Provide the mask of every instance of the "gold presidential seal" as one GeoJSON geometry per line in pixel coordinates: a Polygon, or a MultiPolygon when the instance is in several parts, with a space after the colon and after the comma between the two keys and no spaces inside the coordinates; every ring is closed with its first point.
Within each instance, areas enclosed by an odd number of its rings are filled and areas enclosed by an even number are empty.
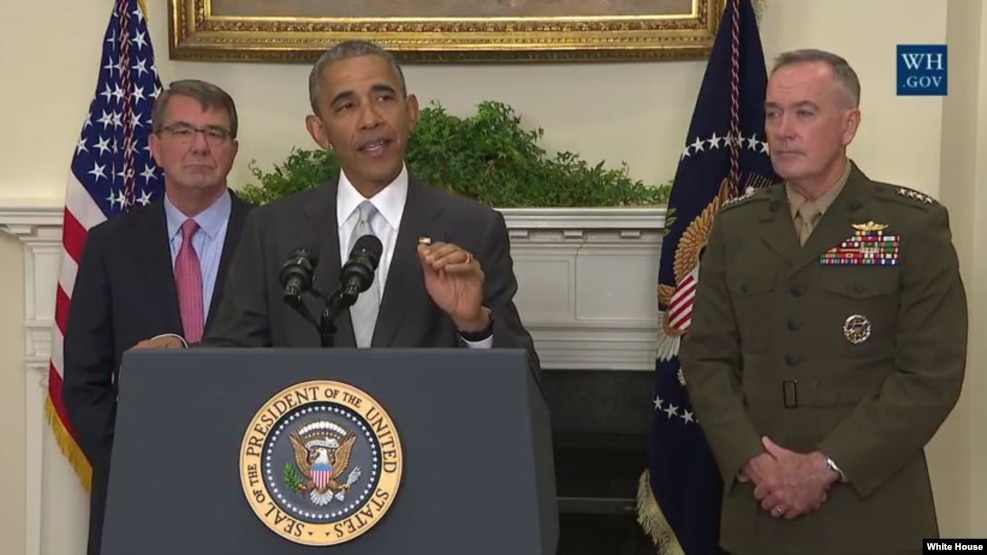
{"type": "Polygon", "coordinates": [[[315,546],[328,546],[347,542],[365,533],[378,523],[394,502],[402,476],[403,458],[401,444],[393,422],[379,403],[365,392],[348,384],[332,381],[308,381],[286,388],[268,400],[249,423],[240,449],[240,476],[244,494],[255,515],[270,529],[293,543],[315,546]]]}

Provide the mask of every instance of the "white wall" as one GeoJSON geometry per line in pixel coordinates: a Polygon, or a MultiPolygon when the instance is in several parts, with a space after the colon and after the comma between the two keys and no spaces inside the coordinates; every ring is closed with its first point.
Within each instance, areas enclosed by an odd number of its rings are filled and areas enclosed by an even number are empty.
{"type": "MultiPolygon", "coordinates": [[[[863,79],[862,126],[850,153],[871,177],[907,184],[943,199],[953,211],[973,308],[987,306],[982,287],[987,251],[973,240],[985,236],[984,200],[975,185],[987,186],[987,169],[981,161],[987,145],[987,55],[982,44],[987,35],[987,15],[976,0],[933,2],[922,0],[777,0],[768,2],[761,28],[767,57],[786,49],[819,46],[845,55],[863,79]],[[899,43],[942,43],[950,40],[950,98],[895,96],[895,46],[899,43]]],[[[704,67],[700,61],[632,64],[413,66],[406,69],[409,86],[424,103],[436,97],[453,112],[463,113],[482,99],[504,100],[514,106],[531,126],[543,126],[548,147],[581,152],[589,160],[628,161],[634,176],[651,182],[666,181],[674,171],[704,67]]],[[[0,207],[17,199],[60,204],[71,154],[94,87],[102,38],[112,0],[51,0],[47,2],[6,2],[0,10],[0,73],[6,86],[0,88],[0,110],[5,132],[0,134],[0,207]]],[[[302,125],[307,105],[307,66],[176,62],[168,60],[166,0],[147,0],[152,37],[163,81],[196,76],[226,87],[237,99],[242,125],[240,156],[231,178],[235,187],[251,180],[246,165],[254,158],[265,168],[284,157],[292,146],[313,147],[302,125]]],[[[975,436],[973,423],[987,420],[987,380],[971,372],[964,401],[932,448],[933,470],[944,535],[987,535],[987,480],[973,469],[987,467],[987,446],[975,436]]],[[[0,440],[0,476],[26,476],[24,414],[25,383],[21,254],[15,239],[0,235],[0,440]]],[[[83,554],[84,512],[70,473],[55,453],[49,450],[45,516],[60,523],[46,525],[44,552],[59,555],[83,554]],[[68,538],[54,538],[55,531],[67,531],[68,538]]],[[[6,552],[21,553],[30,544],[23,488],[12,478],[0,485],[0,532],[6,552]]],[[[985,346],[972,344],[971,360],[983,367],[985,346]]],[[[985,327],[973,309],[975,330],[985,327]]]]}
{"type": "Polygon", "coordinates": [[[987,444],[984,440],[982,423],[987,421],[987,406],[984,402],[987,383],[982,370],[987,362],[987,344],[976,339],[986,336],[987,324],[982,309],[987,303],[987,243],[982,240],[987,227],[987,105],[987,12],[981,0],[958,0],[950,3],[947,26],[950,67],[949,95],[944,101],[940,198],[950,208],[952,225],[971,308],[969,365],[965,388],[959,407],[938,435],[931,449],[931,463],[940,478],[936,483],[937,498],[945,501],[940,513],[946,522],[963,522],[963,509],[968,506],[969,533],[982,538],[987,531],[987,474],[983,470],[987,464],[987,444]]]}

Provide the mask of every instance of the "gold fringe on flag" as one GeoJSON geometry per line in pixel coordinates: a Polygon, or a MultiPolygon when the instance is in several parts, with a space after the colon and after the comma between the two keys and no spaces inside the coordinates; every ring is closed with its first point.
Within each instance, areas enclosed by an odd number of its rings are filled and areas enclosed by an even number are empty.
{"type": "Polygon", "coordinates": [[[656,545],[658,555],[684,555],[684,551],[679,544],[675,535],[663,514],[654,496],[650,484],[650,471],[646,469],[640,477],[637,498],[638,522],[656,545]]]}
{"type": "Polygon", "coordinates": [[[87,494],[91,492],[91,467],[86,457],[58,415],[50,396],[46,396],[45,409],[45,415],[54,436],[57,444],[64,455],[71,465],[87,494]]]}

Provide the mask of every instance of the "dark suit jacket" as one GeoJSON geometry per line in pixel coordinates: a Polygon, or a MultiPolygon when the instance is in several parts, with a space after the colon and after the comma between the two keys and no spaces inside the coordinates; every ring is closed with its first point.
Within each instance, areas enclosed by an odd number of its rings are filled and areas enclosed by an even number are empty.
{"type": "Polygon", "coordinates": [[[725,488],[721,543],[728,551],[744,555],[891,553],[918,549],[923,538],[938,537],[935,508],[923,449],[957,402],[965,371],[968,321],[966,298],[944,206],[908,188],[870,181],[854,164],[845,187],[817,225],[804,247],[799,245],[782,185],[775,185],[722,209],[714,224],[702,263],[690,330],[679,355],[691,400],[720,466],[725,488]],[[840,466],[848,482],[835,484],[821,510],[794,520],[776,519],[759,507],[751,484],[736,479],[747,460],[763,452],[759,437],[769,435],[779,445],[800,452],[822,451],[840,466]],[[819,256],[855,235],[855,226],[869,222],[886,225],[883,235],[898,238],[898,265],[823,265],[819,256]],[[847,321],[869,324],[870,336],[853,343],[855,329],[847,321]]]}
{"type": "MultiPolygon", "coordinates": [[[[536,377],[540,368],[531,337],[523,325],[513,300],[518,287],[514,274],[507,229],[502,215],[481,203],[437,189],[411,175],[408,193],[371,347],[463,347],[450,317],[435,305],[425,290],[422,269],[416,252],[419,236],[429,236],[434,240],[455,243],[472,252],[485,271],[485,305],[492,310],[494,320],[493,347],[526,349],[536,377]]],[[[320,347],[318,330],[285,304],[278,273],[292,251],[301,247],[318,254],[314,284],[326,292],[336,289],[341,266],[336,217],[337,178],[318,187],[286,197],[254,210],[246,223],[241,246],[233,262],[215,322],[203,340],[203,345],[254,347],[320,347]]],[[[348,310],[339,316],[336,347],[356,346],[348,310]]],[[[320,315],[323,303],[308,295],[307,305],[314,315],[320,315]]]]}
{"type": "MultiPolygon", "coordinates": [[[[142,340],[164,333],[183,334],[168,242],[166,217],[163,202],[158,202],[110,219],[94,227],[89,231],[78,270],[64,337],[64,378],[62,394],[72,428],[93,468],[92,518],[100,519],[91,526],[90,537],[99,536],[115,421],[117,391],[116,384],[123,352],[142,340]]],[[[231,212],[206,327],[212,327],[226,272],[251,206],[233,194],[231,212]]]]}

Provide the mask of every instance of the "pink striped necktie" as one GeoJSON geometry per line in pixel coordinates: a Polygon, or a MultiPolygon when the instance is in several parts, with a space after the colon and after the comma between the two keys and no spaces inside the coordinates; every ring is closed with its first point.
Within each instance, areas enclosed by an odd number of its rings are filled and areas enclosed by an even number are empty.
{"type": "Polygon", "coordinates": [[[200,227],[193,219],[187,219],[182,226],[182,243],[176,259],[174,271],[182,324],[186,341],[190,343],[200,341],[202,337],[204,324],[204,315],[202,293],[202,278],[199,260],[191,240],[200,227]]]}

